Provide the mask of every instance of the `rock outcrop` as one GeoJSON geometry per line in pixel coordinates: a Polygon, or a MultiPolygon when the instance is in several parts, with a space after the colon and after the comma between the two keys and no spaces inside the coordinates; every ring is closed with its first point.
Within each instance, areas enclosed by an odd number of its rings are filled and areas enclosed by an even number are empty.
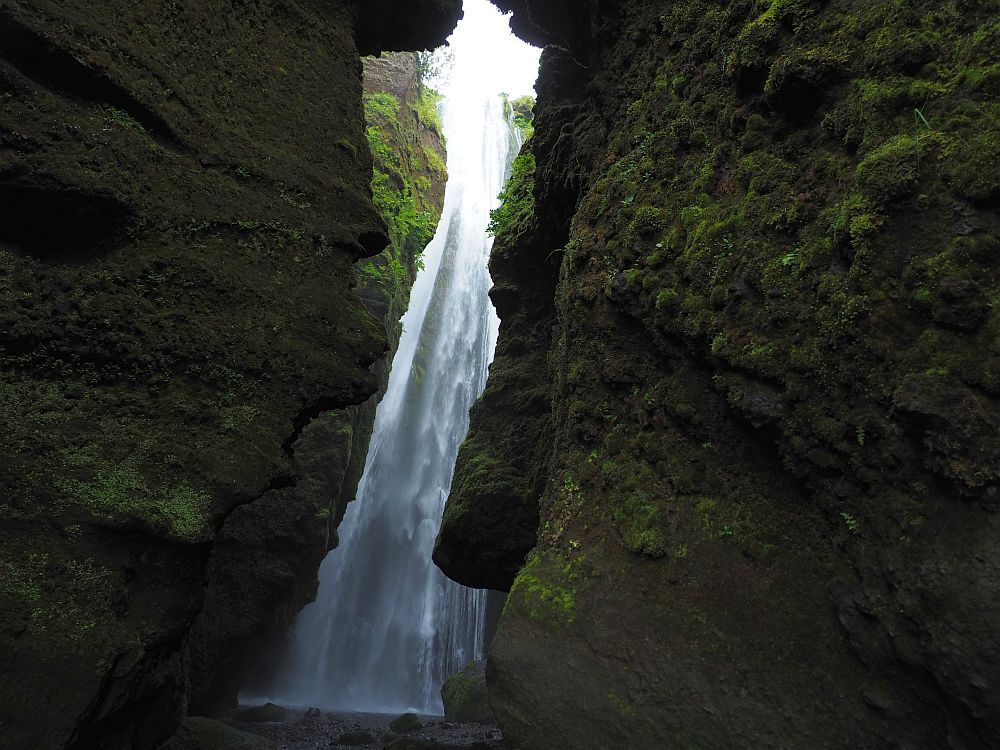
{"type": "Polygon", "coordinates": [[[435,106],[436,94],[421,83],[416,53],[405,52],[364,59],[367,132],[375,155],[375,202],[389,226],[390,244],[377,257],[358,261],[359,293],[368,311],[383,323],[390,346],[384,359],[374,365],[379,391],[362,404],[322,414],[310,422],[290,448],[298,482],[266,493],[229,514],[213,545],[206,600],[191,634],[191,690],[189,713],[215,715],[235,705],[238,691],[273,637],[287,628],[296,613],[316,596],[318,567],[328,551],[337,545],[337,528],[357,489],[374,423],[376,405],[388,383],[389,366],[401,334],[400,318],[405,311],[419,256],[434,230],[443,205],[446,153],[435,106]]]}
{"type": "MultiPolygon", "coordinates": [[[[2,659],[0,745],[11,748],[153,748],[169,736],[182,716],[187,688],[189,630],[201,610],[212,546],[231,513],[269,494],[295,490],[310,465],[296,447],[321,437],[310,424],[321,413],[366,400],[378,386],[372,365],[385,355],[387,333],[358,297],[355,261],[383,251],[390,239],[371,198],[372,162],[365,136],[359,52],[436,46],[454,24],[461,6],[454,0],[380,4],[309,0],[238,3],[204,0],[150,4],[109,0],[3,0],[0,4],[0,473],[0,652],[2,659]]],[[[272,518],[294,535],[302,519],[272,518]]]]}
{"type": "Polygon", "coordinates": [[[492,706],[514,748],[945,748],[985,750],[1000,743],[1000,676],[998,502],[1000,498],[1000,139],[997,58],[1000,34],[989,4],[820,3],[807,0],[640,2],[499,0],[524,38],[549,45],[543,56],[527,189],[497,241],[492,267],[503,325],[489,390],[474,411],[435,556],[450,576],[469,584],[511,588],[487,670],[492,706]]]}
{"type": "Polygon", "coordinates": [[[495,718],[490,707],[485,675],[485,661],[477,661],[469,664],[459,672],[449,677],[442,686],[441,693],[446,719],[452,722],[495,724],[495,718]]]}

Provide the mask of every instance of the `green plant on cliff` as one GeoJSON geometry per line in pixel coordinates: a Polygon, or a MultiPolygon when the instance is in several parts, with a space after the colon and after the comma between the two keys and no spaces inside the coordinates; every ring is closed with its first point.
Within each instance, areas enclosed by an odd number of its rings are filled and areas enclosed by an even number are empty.
{"type": "Polygon", "coordinates": [[[442,125],[439,113],[438,108],[443,98],[441,94],[434,90],[425,86],[420,88],[416,104],[416,112],[418,120],[422,125],[440,134],[442,131],[442,125]]]}
{"type": "Polygon", "coordinates": [[[529,95],[525,95],[512,99],[505,93],[501,95],[507,115],[514,126],[522,132],[525,141],[533,135],[534,129],[534,115],[535,99],[529,95]]]}
{"type": "Polygon", "coordinates": [[[669,550],[669,546],[661,516],[661,508],[642,493],[635,493],[627,498],[624,504],[614,512],[614,518],[623,542],[627,549],[635,553],[657,558],[665,556],[669,550]]]}
{"type": "Polygon", "coordinates": [[[511,233],[530,217],[534,207],[533,188],[535,161],[529,140],[524,145],[512,165],[511,174],[505,187],[499,196],[500,206],[491,212],[488,233],[493,236],[511,233]]]}
{"type": "Polygon", "coordinates": [[[585,571],[586,561],[585,557],[578,557],[564,562],[534,553],[520,571],[510,591],[510,598],[526,611],[532,620],[556,626],[568,625],[574,622],[577,614],[577,588],[585,584],[587,576],[585,571]]]}
{"type": "Polygon", "coordinates": [[[98,109],[101,115],[106,121],[122,128],[137,130],[141,132],[145,132],[144,126],[134,117],[126,111],[110,106],[103,106],[98,109]]]}
{"type": "Polygon", "coordinates": [[[108,606],[114,591],[114,580],[110,571],[92,559],[64,559],[57,553],[32,552],[19,559],[8,557],[5,551],[0,551],[0,600],[7,599],[27,614],[26,628],[36,633],[46,633],[55,639],[64,639],[73,645],[79,644],[96,625],[97,613],[108,606]]]}
{"type": "Polygon", "coordinates": [[[70,478],[60,480],[56,485],[64,494],[96,515],[118,522],[136,520],[149,524],[153,529],[165,531],[172,536],[187,541],[199,541],[209,533],[209,513],[211,499],[208,494],[182,484],[162,490],[153,490],[135,465],[127,462],[119,464],[101,464],[89,481],[70,478]]]}
{"type": "Polygon", "coordinates": [[[374,204],[386,223],[389,231],[390,245],[377,257],[359,264],[360,274],[391,291],[402,289],[411,264],[419,264],[419,256],[436,229],[436,215],[431,209],[426,196],[431,186],[431,179],[444,180],[444,164],[439,155],[428,147],[420,145],[416,129],[423,127],[440,134],[441,128],[436,106],[441,96],[429,88],[421,86],[414,110],[403,112],[399,101],[392,93],[370,92],[364,95],[367,140],[374,160],[371,186],[374,204]]]}

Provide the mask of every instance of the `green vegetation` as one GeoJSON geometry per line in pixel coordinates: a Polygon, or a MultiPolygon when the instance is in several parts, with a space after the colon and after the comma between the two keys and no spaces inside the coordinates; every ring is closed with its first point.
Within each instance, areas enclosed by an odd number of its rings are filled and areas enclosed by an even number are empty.
{"type": "Polygon", "coordinates": [[[205,539],[210,535],[210,509],[211,499],[208,494],[185,485],[177,485],[167,489],[154,491],[134,464],[103,465],[89,481],[66,478],[56,484],[67,496],[99,517],[117,521],[138,520],[184,541],[197,541],[205,539]]]}
{"type": "Polygon", "coordinates": [[[860,531],[860,526],[858,520],[851,514],[847,512],[841,512],[840,515],[843,520],[846,527],[853,534],[858,534],[860,531]]]}
{"type": "Polygon", "coordinates": [[[659,505],[653,503],[640,492],[629,496],[623,505],[614,511],[615,519],[624,545],[632,552],[657,558],[666,556],[669,550],[669,542],[666,535],[659,505]]]}
{"type": "Polygon", "coordinates": [[[513,236],[532,214],[534,204],[533,193],[533,185],[535,166],[535,160],[531,148],[531,142],[527,141],[513,163],[510,177],[499,197],[500,203],[499,208],[492,210],[488,233],[494,236],[502,234],[513,236]]]}
{"type": "Polygon", "coordinates": [[[389,228],[390,245],[378,256],[360,263],[358,269],[362,277],[383,287],[394,295],[407,286],[406,281],[424,248],[433,236],[437,221],[437,212],[431,208],[429,191],[434,183],[442,184],[446,178],[444,162],[435,148],[419,138],[421,127],[440,136],[441,126],[437,110],[440,94],[421,86],[415,108],[402,111],[400,101],[392,93],[378,92],[364,93],[364,104],[367,123],[366,136],[374,161],[371,186],[374,204],[389,228]]]}
{"type": "Polygon", "coordinates": [[[507,606],[514,604],[522,608],[532,620],[557,626],[572,624],[578,613],[577,591],[587,584],[588,577],[586,557],[579,555],[569,559],[545,558],[540,554],[532,554],[518,575],[511,589],[507,606]]]}
{"type": "Polygon", "coordinates": [[[100,612],[108,606],[108,602],[114,591],[114,582],[111,572],[92,559],[63,559],[61,555],[35,552],[13,559],[0,552],[0,600],[6,599],[14,604],[27,618],[26,626],[35,633],[45,633],[74,645],[79,644],[95,627],[100,612]]]}
{"type": "Polygon", "coordinates": [[[535,102],[534,98],[528,95],[523,96],[510,100],[505,93],[502,97],[509,116],[515,127],[522,131],[525,141],[534,134],[534,112],[535,102]]]}
{"type": "Polygon", "coordinates": [[[104,118],[109,122],[124,128],[134,129],[145,133],[145,129],[139,121],[125,111],[112,107],[108,106],[106,107],[101,107],[99,111],[104,118]]]}

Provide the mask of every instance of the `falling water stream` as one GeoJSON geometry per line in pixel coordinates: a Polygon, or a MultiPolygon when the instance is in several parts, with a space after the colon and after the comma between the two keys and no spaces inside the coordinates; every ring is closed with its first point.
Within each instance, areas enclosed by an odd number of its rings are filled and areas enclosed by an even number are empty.
{"type": "MultiPolygon", "coordinates": [[[[492,284],[486,267],[491,243],[485,229],[520,139],[505,117],[500,80],[494,88],[487,72],[509,63],[495,57],[497,35],[509,35],[504,19],[483,0],[465,0],[466,17],[450,41],[455,63],[444,91],[443,121],[448,147],[449,180],[439,230],[424,252],[424,267],[416,279],[385,396],[378,407],[374,431],[356,501],[351,503],[340,529],[340,544],[321,565],[318,598],[300,613],[286,642],[280,669],[252,691],[284,704],[338,710],[441,713],[440,687],[444,679],[484,653],[485,591],[472,590],[448,580],[432,563],[431,554],[451,480],[458,449],[468,430],[468,409],[483,391],[500,324],[487,295],[492,284]]],[[[519,53],[537,67],[537,52],[525,47],[519,53]]]]}

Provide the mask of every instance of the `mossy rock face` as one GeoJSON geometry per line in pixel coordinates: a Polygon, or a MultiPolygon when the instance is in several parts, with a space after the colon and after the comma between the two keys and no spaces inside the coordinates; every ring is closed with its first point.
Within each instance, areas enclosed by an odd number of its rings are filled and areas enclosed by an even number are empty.
{"type": "MultiPolygon", "coordinates": [[[[0,511],[0,649],[8,658],[1,696],[0,746],[41,748],[152,748],[170,736],[182,717],[188,681],[188,634],[203,605],[205,576],[216,535],[228,517],[269,492],[297,486],[308,461],[294,447],[315,416],[368,399],[378,385],[372,367],[386,352],[388,334],[358,295],[355,262],[387,247],[387,228],[371,199],[372,162],[365,135],[362,84],[356,33],[368,43],[436,45],[459,11],[459,2],[378,5],[402,27],[359,27],[355,3],[253,3],[234,10],[229,2],[138,4],[121,0],[49,2],[10,1],[0,9],[0,205],[0,473],[5,479],[0,511]]],[[[318,524],[323,545],[331,522],[307,508],[298,521],[318,524]]]]}
{"type": "Polygon", "coordinates": [[[191,633],[192,684],[189,711],[213,716],[235,705],[238,689],[264,653],[268,639],[284,631],[298,611],[316,595],[318,565],[337,541],[336,530],[360,480],[374,422],[375,408],[387,384],[391,359],[401,336],[400,318],[405,310],[420,255],[443,207],[445,149],[434,104],[436,94],[420,84],[415,53],[394,53],[364,60],[367,138],[375,154],[372,184],[379,210],[390,229],[390,243],[380,254],[357,262],[359,292],[368,311],[383,324],[389,345],[385,362],[373,366],[379,391],[364,403],[320,415],[302,429],[292,447],[294,472],[301,478],[292,486],[273,489],[230,513],[217,537],[209,567],[209,584],[204,608],[191,633]]]}
{"type": "Polygon", "coordinates": [[[999,141],[995,62],[1000,43],[995,3],[925,4],[764,0],[734,4],[695,0],[659,6],[640,2],[566,4],[498,2],[515,13],[513,27],[528,38],[556,43],[543,54],[532,140],[531,185],[511,185],[491,265],[503,328],[485,397],[474,407],[434,559],[463,583],[511,588],[487,669],[491,702],[507,741],[524,748],[817,747],[987,748],[1000,743],[1000,689],[981,676],[1000,669],[997,519],[1000,496],[1000,229],[996,214],[999,141]],[[537,512],[533,550],[521,548],[532,513],[537,512]],[[484,569],[481,560],[502,560],[503,577],[484,569]]]}
{"type": "Polygon", "coordinates": [[[441,691],[446,719],[452,722],[494,724],[495,720],[490,707],[485,674],[485,661],[471,662],[463,670],[448,678],[443,685],[441,691]]]}
{"type": "Polygon", "coordinates": [[[276,750],[275,744],[264,738],[237,730],[221,722],[201,717],[190,717],[185,719],[175,735],[158,749],[161,750],[276,750]]]}
{"type": "Polygon", "coordinates": [[[491,274],[496,281],[491,296],[501,320],[502,335],[485,392],[472,413],[470,431],[459,452],[453,481],[433,555],[435,563],[451,578],[467,585],[506,591],[537,538],[538,500],[545,482],[545,459],[551,422],[549,388],[537,375],[544,371],[552,338],[553,300],[558,261],[527,252],[529,239],[541,228],[533,214],[534,161],[529,140],[513,163],[511,180],[505,191],[512,205],[493,213],[493,229],[498,233],[490,260],[491,274]]]}
{"type": "Polygon", "coordinates": [[[423,725],[419,717],[413,713],[405,713],[392,720],[389,725],[389,729],[393,732],[399,734],[403,734],[421,729],[423,725]]]}

